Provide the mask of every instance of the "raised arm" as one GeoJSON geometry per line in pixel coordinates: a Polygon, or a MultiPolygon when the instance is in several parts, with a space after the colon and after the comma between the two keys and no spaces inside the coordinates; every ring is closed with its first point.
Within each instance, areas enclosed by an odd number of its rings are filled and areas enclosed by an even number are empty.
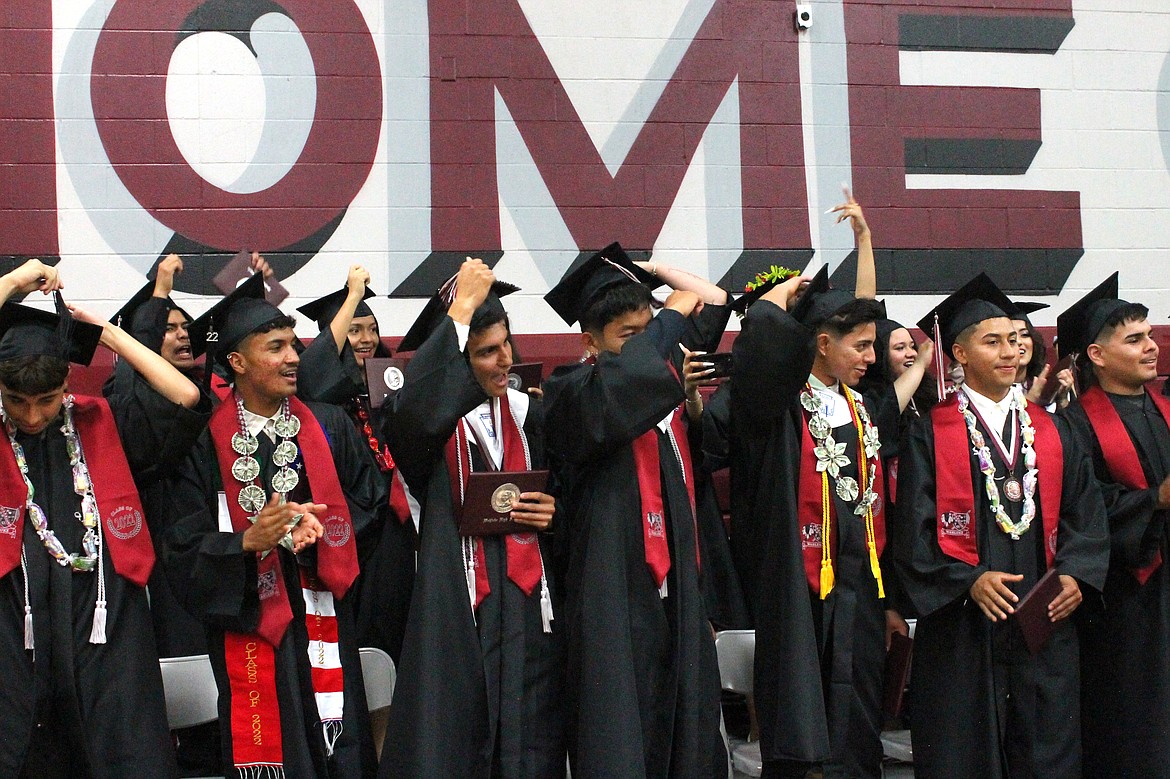
{"type": "Polygon", "coordinates": [[[348,332],[357,307],[364,297],[366,288],[370,281],[370,276],[367,270],[360,265],[355,264],[350,267],[347,279],[347,295],[342,305],[330,323],[330,330],[339,355],[348,340],[348,332]]]}
{"type": "Polygon", "coordinates": [[[850,225],[854,232],[857,250],[857,268],[854,295],[859,298],[875,299],[877,294],[876,283],[876,272],[871,233],[861,208],[847,187],[843,189],[847,201],[835,207],[830,212],[838,214],[837,224],[849,218],[850,225]]]}
{"type": "Polygon", "coordinates": [[[908,368],[893,383],[897,398],[900,413],[906,409],[925,376],[927,366],[932,362],[934,345],[932,341],[926,339],[918,349],[916,361],[908,368]]]}
{"type": "Polygon", "coordinates": [[[162,357],[138,341],[123,329],[81,308],[70,305],[69,307],[75,318],[101,326],[103,330],[100,343],[113,351],[144,378],[153,389],[169,401],[192,409],[199,403],[201,396],[198,387],[162,357]]]}
{"type": "Polygon", "coordinates": [[[637,262],[636,264],[654,275],[663,283],[675,290],[695,292],[701,297],[704,304],[723,305],[729,301],[729,296],[726,290],[711,282],[696,275],[683,270],[674,268],[664,263],[656,262],[637,262]]]}
{"type": "Polygon", "coordinates": [[[28,294],[38,290],[47,295],[57,290],[64,289],[56,268],[46,265],[37,259],[30,259],[12,271],[0,277],[0,306],[16,294],[28,294]]]}
{"type": "MultiPolygon", "coordinates": [[[[734,364],[733,370],[732,407],[740,408],[745,418],[760,419],[772,418],[784,413],[796,402],[800,389],[806,382],[814,360],[814,339],[811,331],[786,312],[788,306],[792,303],[804,280],[798,275],[774,287],[762,296],[749,310],[733,346],[734,364]]],[[[764,426],[755,430],[765,431],[764,426]]]]}

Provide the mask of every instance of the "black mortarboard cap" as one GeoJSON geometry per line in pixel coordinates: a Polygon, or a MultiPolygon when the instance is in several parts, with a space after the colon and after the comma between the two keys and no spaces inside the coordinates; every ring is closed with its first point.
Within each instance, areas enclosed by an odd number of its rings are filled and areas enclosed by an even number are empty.
{"type": "Polygon", "coordinates": [[[262,274],[256,273],[191,323],[188,329],[193,357],[197,357],[207,351],[209,342],[213,344],[215,353],[226,355],[245,336],[259,327],[282,315],[279,309],[264,301],[265,289],[262,274]],[[255,307],[255,303],[264,303],[265,307],[255,307]]]}
{"type": "Polygon", "coordinates": [[[22,357],[39,356],[51,356],[82,365],[88,365],[92,359],[104,329],[100,326],[76,320],[66,307],[59,292],[54,292],[55,313],[10,302],[0,307],[0,362],[22,357]]]}
{"type": "MultiPolygon", "coordinates": [[[[317,323],[319,330],[323,331],[329,328],[331,323],[344,303],[349,291],[347,287],[343,288],[317,299],[298,308],[296,310],[317,323]]],[[[355,310],[354,317],[374,316],[373,312],[364,301],[376,295],[373,291],[366,287],[362,299],[355,310]]]]}
{"type": "MultiPolygon", "coordinates": [[[[416,351],[443,321],[451,304],[455,300],[457,275],[450,279],[430,298],[422,311],[404,336],[397,349],[398,353],[416,351]]],[[[493,284],[484,302],[476,309],[476,313],[487,311],[505,312],[500,299],[519,290],[517,286],[497,280],[493,284]]]]}
{"type": "Polygon", "coordinates": [[[1026,322],[1030,328],[1032,325],[1029,315],[1037,311],[1049,308],[1050,304],[1028,301],[1012,301],[1012,308],[1006,312],[1011,319],[1026,322]]]}
{"type": "Polygon", "coordinates": [[[918,326],[929,336],[933,338],[935,319],[937,315],[942,351],[948,357],[953,357],[952,348],[958,336],[969,327],[991,318],[1011,318],[1008,312],[1013,311],[1013,304],[986,273],[981,273],[940,303],[918,322],[918,326]]]}
{"type": "Polygon", "coordinates": [[[1062,358],[1071,354],[1082,353],[1095,341],[1111,315],[1130,303],[1118,298],[1119,290],[1119,273],[1114,273],[1057,317],[1057,344],[1059,353],[1062,358]]]}
{"type": "MultiPolygon", "coordinates": [[[[132,332],[134,327],[134,318],[141,306],[153,296],[155,282],[152,278],[145,283],[109,320],[128,332],[132,332]]],[[[188,321],[193,321],[191,315],[170,298],[165,298],[167,310],[179,310],[188,321]]]]}
{"type": "Polygon", "coordinates": [[[792,316],[806,326],[815,328],[842,308],[857,299],[853,294],[845,290],[831,288],[829,281],[829,269],[827,265],[823,265],[796,301],[790,312],[792,316]]]}
{"type": "Polygon", "coordinates": [[[603,292],[617,285],[629,283],[643,283],[651,290],[663,284],[658,278],[635,264],[619,244],[615,242],[568,270],[562,278],[545,296],[546,301],[567,324],[577,323],[591,305],[603,292]]]}

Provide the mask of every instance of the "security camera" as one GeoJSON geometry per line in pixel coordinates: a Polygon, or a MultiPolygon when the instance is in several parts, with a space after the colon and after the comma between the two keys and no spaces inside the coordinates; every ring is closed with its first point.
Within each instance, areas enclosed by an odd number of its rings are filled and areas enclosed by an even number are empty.
{"type": "Polygon", "coordinates": [[[797,3],[794,18],[795,26],[797,30],[806,30],[812,27],[812,7],[810,3],[797,3]]]}

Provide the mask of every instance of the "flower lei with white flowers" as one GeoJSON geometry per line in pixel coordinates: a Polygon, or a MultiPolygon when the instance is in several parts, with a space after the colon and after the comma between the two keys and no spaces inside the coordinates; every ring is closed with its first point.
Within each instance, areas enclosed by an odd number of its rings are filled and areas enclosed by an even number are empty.
{"type": "Polygon", "coordinates": [[[864,405],[857,403],[851,390],[842,383],[841,388],[850,410],[853,423],[858,433],[858,451],[863,452],[869,466],[858,467],[861,484],[851,476],[841,476],[840,470],[849,465],[849,458],[845,454],[846,443],[837,443],[832,436],[832,426],[824,412],[825,402],[807,383],[799,398],[802,406],[809,413],[808,430],[815,443],[813,452],[817,460],[816,471],[821,474],[822,492],[822,556],[820,598],[824,599],[835,586],[830,547],[831,509],[828,481],[830,476],[834,479],[836,496],[847,503],[857,502],[852,513],[865,519],[866,537],[872,573],[878,585],[878,598],[885,598],[884,589],[878,560],[873,515],[879,497],[873,487],[876,476],[880,443],[878,429],[872,423],[864,405]]]}
{"type": "Polygon", "coordinates": [[[1018,411],[1025,469],[1022,480],[1024,495],[1020,522],[1014,522],[1003,508],[1000,497],[1000,491],[995,480],[996,469],[983,434],[976,428],[976,418],[970,409],[970,401],[965,392],[958,392],[958,409],[964,416],[972,445],[972,451],[984,476],[985,490],[993,514],[1000,529],[1016,541],[1028,530],[1037,513],[1034,498],[1038,477],[1034,447],[1035,433],[1021,388],[1014,384],[1011,390],[1011,408],[1018,411]]]}

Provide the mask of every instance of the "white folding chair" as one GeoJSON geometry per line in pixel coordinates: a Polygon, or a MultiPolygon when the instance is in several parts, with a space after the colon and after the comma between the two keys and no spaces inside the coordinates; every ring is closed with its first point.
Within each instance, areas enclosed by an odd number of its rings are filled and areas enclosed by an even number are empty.
{"type": "MultiPolygon", "coordinates": [[[[753,701],[755,634],[754,630],[725,630],[717,633],[715,640],[722,690],[747,695],[752,721],[752,730],[755,731],[754,705],[753,701]]],[[[759,741],[744,742],[738,739],[729,739],[729,744],[733,769],[737,776],[760,777],[763,767],[759,741]]]]}
{"type": "MultiPolygon", "coordinates": [[[[218,720],[218,690],[208,654],[191,656],[161,658],[160,663],[169,729],[173,730],[207,724],[218,720]]],[[[220,777],[207,777],[204,779],[223,779],[220,777]]]]}
{"type": "Polygon", "coordinates": [[[161,658],[160,663],[166,703],[168,726],[171,730],[192,727],[216,721],[218,717],[218,691],[208,654],[192,656],[161,658]]]}
{"type": "Polygon", "coordinates": [[[391,704],[396,680],[396,670],[392,659],[381,649],[370,647],[363,647],[359,649],[368,709],[371,715],[371,729],[377,754],[380,759],[388,722],[389,708],[391,704]]]}

